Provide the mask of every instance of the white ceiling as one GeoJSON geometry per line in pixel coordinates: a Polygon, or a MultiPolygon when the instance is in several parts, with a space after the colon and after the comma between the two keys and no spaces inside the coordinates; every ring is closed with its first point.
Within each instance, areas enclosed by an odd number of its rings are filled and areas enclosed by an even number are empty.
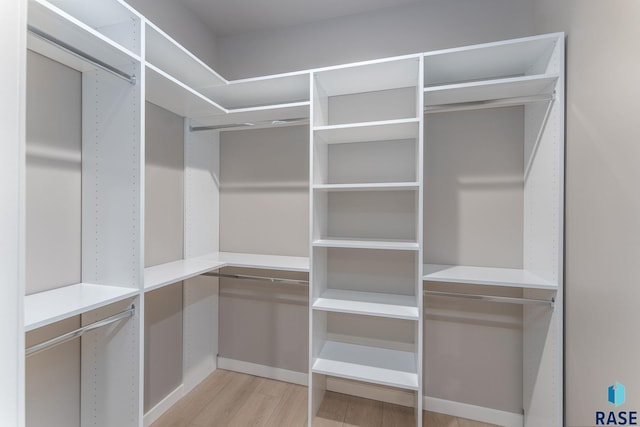
{"type": "Polygon", "coordinates": [[[357,14],[390,7],[395,7],[416,2],[416,0],[178,0],[198,15],[212,30],[217,36],[226,36],[255,31],[271,29],[309,23],[337,17],[357,14]]]}

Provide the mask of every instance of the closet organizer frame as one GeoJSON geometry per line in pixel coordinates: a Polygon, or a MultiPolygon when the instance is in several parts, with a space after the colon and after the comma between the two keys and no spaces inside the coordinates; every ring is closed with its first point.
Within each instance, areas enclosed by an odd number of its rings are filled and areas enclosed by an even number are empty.
{"type": "MultiPolygon", "coordinates": [[[[33,331],[77,315],[83,327],[31,347],[24,354],[30,354],[37,350],[47,357],[49,348],[66,340],[81,336],[80,392],[83,397],[79,404],[81,425],[138,426],[141,419],[142,349],[140,343],[142,319],[142,265],[139,257],[142,252],[141,185],[143,134],[141,127],[144,112],[141,85],[143,78],[140,55],[141,17],[124,3],[94,1],[76,2],[29,0],[27,4],[26,43],[28,49],[82,73],[82,183],[81,266],[81,282],[26,295],[24,299],[24,319],[23,332],[33,331]],[[132,305],[140,308],[115,314],[132,305]],[[108,209],[112,205],[119,205],[122,209],[108,209]],[[131,161],[122,163],[122,155],[131,161]]],[[[40,268],[27,264],[25,268],[40,268]]]]}
{"type": "MultiPolygon", "coordinates": [[[[340,66],[228,82],[158,28],[119,0],[74,2],[29,0],[28,25],[74,48],[71,53],[35,36],[28,36],[28,48],[84,73],[83,92],[95,94],[105,101],[114,98],[113,88],[127,99],[129,116],[125,121],[128,137],[100,140],[95,142],[107,167],[126,154],[133,160],[130,173],[134,178],[120,195],[110,193],[109,203],[130,207],[129,218],[94,216],[88,201],[101,200],[110,185],[125,185],[110,174],[115,168],[104,167],[98,177],[87,159],[95,160],[97,155],[87,144],[99,131],[83,125],[83,282],[25,297],[25,331],[33,330],[71,316],[81,315],[85,325],[111,317],[117,307],[137,306],[135,316],[119,321],[115,340],[104,339],[115,329],[99,328],[83,338],[83,389],[99,389],[98,393],[87,393],[82,405],[82,421],[88,424],[134,426],[144,425],[142,410],[142,328],[144,292],[229,266],[289,271],[310,271],[309,259],[219,252],[217,215],[217,184],[209,178],[219,173],[219,128],[206,132],[193,132],[199,128],[251,123],[256,127],[287,125],[286,120],[312,118],[318,110],[310,102],[316,98],[314,76],[338,70],[387,64],[418,57],[419,74],[413,85],[425,94],[416,98],[416,117],[394,118],[387,122],[338,125],[311,121],[310,136],[343,132],[358,134],[357,128],[393,131],[393,127],[417,127],[418,140],[423,137],[423,107],[432,111],[450,108],[475,108],[484,103],[517,103],[528,97],[555,97],[546,111],[529,111],[544,129],[554,120],[554,136],[540,131],[532,151],[538,157],[540,141],[557,137],[557,147],[562,145],[564,99],[563,34],[555,34],[340,66]],[[144,126],[144,99],[185,117],[185,260],[142,269],[144,126]],[[135,77],[135,84],[115,78],[100,67],[100,62],[135,77]],[[121,240],[120,246],[88,238],[109,233],[121,240]],[[552,55],[560,65],[557,70],[541,69],[552,55]],[[91,252],[97,248],[117,261],[108,263],[91,252]],[[524,71],[517,66],[536,56],[541,60],[524,71]],[[455,72],[476,69],[482,69],[478,75],[459,75],[455,72]],[[99,61],[79,59],[75,48],[99,61]],[[477,64],[481,63],[508,70],[498,73],[477,64]],[[116,370],[123,381],[106,382],[116,370]],[[461,66],[468,56],[477,66],[461,66]],[[550,42],[556,48],[544,59],[550,42]],[[115,248],[132,247],[130,254],[115,248]],[[517,58],[505,66],[503,58],[517,58]],[[90,381],[88,372],[98,375],[90,381]]],[[[417,391],[415,407],[422,406],[422,280],[523,288],[523,301],[554,298],[555,308],[525,307],[524,323],[533,322],[540,308],[548,311],[547,324],[533,323],[525,333],[525,352],[539,358],[525,362],[525,425],[541,420],[552,425],[561,425],[562,401],[562,150],[553,158],[557,188],[554,197],[557,266],[552,275],[534,273],[539,279],[517,278],[528,271],[480,267],[422,265],[422,223],[417,219],[416,245],[388,248],[385,242],[346,243],[344,247],[370,250],[401,249],[417,254],[416,273],[417,323],[413,361],[420,367],[404,387],[417,391]]],[[[194,386],[216,367],[217,337],[210,333],[217,307],[217,281],[204,278],[185,286],[185,308],[190,301],[207,301],[197,311],[184,311],[185,337],[185,392],[194,386]],[[198,342],[199,348],[210,347],[206,352],[190,355],[186,349],[189,342],[198,342]]],[[[312,180],[311,195],[344,191],[422,191],[422,167],[417,166],[416,181],[331,184],[312,180]]],[[[342,294],[315,307],[320,312],[342,311],[349,296],[342,294]]],[[[367,86],[364,78],[360,92],[394,89],[384,85],[367,86]]],[[[374,300],[368,302],[368,315],[392,317],[389,313],[376,312],[374,300]]],[[[390,349],[377,356],[386,357],[397,351],[390,349]]],[[[315,299],[313,277],[309,295],[315,299]]],[[[535,99],[533,105],[545,104],[546,100],[535,99]]],[[[415,318],[414,312],[397,318],[415,318]]],[[[311,251],[324,248],[312,244],[311,251]]],[[[310,424],[315,411],[310,407],[310,424]]],[[[323,244],[332,249],[334,241],[323,244]]],[[[400,354],[398,364],[406,363],[400,354]]]]}

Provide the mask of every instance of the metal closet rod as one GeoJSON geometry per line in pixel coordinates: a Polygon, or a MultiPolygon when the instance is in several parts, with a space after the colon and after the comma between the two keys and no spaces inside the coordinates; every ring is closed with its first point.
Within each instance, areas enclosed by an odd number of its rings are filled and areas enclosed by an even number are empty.
{"type": "Polygon", "coordinates": [[[27,28],[29,32],[41,39],[60,48],[65,51],[110,73],[134,85],[136,84],[136,76],[124,72],[68,44],[45,32],[29,24],[27,28]]]}
{"type": "Polygon", "coordinates": [[[433,296],[458,298],[478,300],[491,302],[508,303],[526,305],[550,305],[553,309],[555,302],[555,298],[548,299],[539,299],[523,298],[507,297],[458,293],[450,292],[432,291],[426,290],[423,295],[429,295],[433,296]]]}
{"type": "Polygon", "coordinates": [[[130,309],[99,321],[95,322],[62,335],[27,348],[25,352],[26,357],[31,356],[47,349],[61,344],[80,337],[85,333],[116,322],[135,315],[135,304],[130,309]]]}
{"type": "Polygon", "coordinates": [[[298,117],[296,118],[282,119],[247,122],[234,123],[226,124],[203,126],[190,126],[190,131],[193,132],[215,130],[241,127],[262,126],[266,125],[271,126],[277,125],[294,124],[299,124],[308,123],[309,118],[305,117],[298,117]]]}
{"type": "Polygon", "coordinates": [[[306,280],[289,279],[258,276],[238,274],[228,274],[212,272],[202,274],[205,276],[223,278],[240,279],[260,281],[265,281],[273,283],[283,283],[299,285],[304,285],[306,286],[310,283],[306,280]]]}
{"type": "Polygon", "coordinates": [[[500,107],[505,107],[525,104],[527,103],[551,101],[555,100],[555,92],[551,94],[547,94],[527,96],[506,98],[478,101],[456,103],[428,106],[423,109],[425,114],[445,112],[461,111],[485,108],[500,107]]]}

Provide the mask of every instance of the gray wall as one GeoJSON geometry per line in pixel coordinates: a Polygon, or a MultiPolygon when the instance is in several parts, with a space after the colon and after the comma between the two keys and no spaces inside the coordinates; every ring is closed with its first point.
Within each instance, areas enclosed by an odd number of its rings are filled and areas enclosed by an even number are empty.
{"type": "Polygon", "coordinates": [[[200,19],[197,14],[184,7],[181,2],[174,0],[126,0],[128,4],[137,10],[152,22],[211,67],[219,71],[216,67],[218,63],[216,59],[216,36],[200,19]]]}
{"type": "MultiPolygon", "coordinates": [[[[145,178],[145,267],[183,259],[184,233],[184,131],[182,118],[153,104],[146,103],[145,178]]],[[[182,324],[183,320],[182,311],[183,301],[182,282],[174,284],[145,294],[145,340],[144,411],[147,412],[182,383],[182,345],[183,337],[182,324]]]]}
{"type": "MultiPolygon", "coordinates": [[[[27,59],[26,208],[26,292],[29,294],[81,282],[81,76],[78,72],[35,53],[28,52],[27,59]]],[[[72,427],[80,425],[80,340],[74,340],[26,359],[26,422],[28,427],[72,427]]],[[[28,346],[80,327],[79,317],[73,317],[27,334],[26,341],[28,346]]]]}
{"type": "MultiPolygon", "coordinates": [[[[309,130],[306,125],[258,130],[243,130],[221,133],[220,214],[220,251],[297,256],[308,256],[309,239],[309,167],[309,130]]],[[[220,279],[219,352],[221,357],[302,372],[307,372],[308,314],[308,290],[304,287],[288,285],[276,285],[229,279],[220,279]]],[[[289,274],[277,271],[278,277],[306,278],[307,274],[289,274]]],[[[257,275],[261,273],[254,270],[244,273],[257,275]]],[[[274,272],[265,270],[264,275],[271,276],[274,272]]]]}
{"type": "Polygon", "coordinates": [[[607,400],[607,387],[617,381],[627,386],[627,402],[617,410],[640,411],[640,342],[637,337],[640,320],[638,281],[640,246],[640,198],[638,194],[640,146],[638,139],[640,128],[636,104],[640,88],[638,76],[640,57],[637,41],[640,37],[640,2],[625,0],[603,1],[593,0],[535,0],[535,27],[538,32],[567,31],[566,259],[565,270],[565,413],[567,426],[595,425],[595,411],[616,410],[607,400]]]}
{"type": "Polygon", "coordinates": [[[368,13],[327,20],[321,22],[269,31],[255,32],[226,37],[217,37],[218,70],[227,78],[237,78],[291,71],[377,58],[518,37],[532,34],[532,0],[421,0],[405,6],[380,10],[368,13]]]}

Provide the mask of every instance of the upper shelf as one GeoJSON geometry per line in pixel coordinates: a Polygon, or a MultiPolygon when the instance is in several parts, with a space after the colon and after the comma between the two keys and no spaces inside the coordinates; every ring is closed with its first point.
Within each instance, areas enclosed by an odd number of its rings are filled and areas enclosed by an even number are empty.
{"type": "Polygon", "coordinates": [[[200,91],[206,96],[228,109],[242,109],[263,106],[308,102],[310,98],[310,72],[305,72],[292,73],[230,81],[225,85],[204,88],[200,91]]]}
{"type": "Polygon", "coordinates": [[[558,76],[556,75],[534,75],[467,83],[445,85],[429,87],[424,89],[424,102],[425,106],[432,106],[510,98],[514,98],[553,93],[558,76]]]}
{"type": "MultiPolygon", "coordinates": [[[[45,33],[51,38],[68,45],[112,67],[122,69],[127,72],[133,73],[133,66],[141,60],[138,56],[98,31],[44,0],[30,0],[28,4],[28,25],[41,32],[45,33]]],[[[43,55],[53,59],[81,72],[94,70],[98,67],[62,49],[57,45],[46,41],[30,32],[28,32],[28,48],[43,55]]]]}
{"type": "Polygon", "coordinates": [[[535,289],[557,290],[557,285],[527,270],[507,268],[499,268],[468,266],[451,265],[425,264],[423,267],[423,280],[427,281],[498,286],[535,289]]]}
{"type": "Polygon", "coordinates": [[[25,331],[29,331],[58,321],[132,297],[138,294],[138,289],[80,283],[26,296],[24,301],[25,321],[25,331]]]}
{"type": "Polygon", "coordinates": [[[217,104],[176,79],[150,64],[147,64],[146,71],[146,99],[151,102],[183,117],[200,117],[220,115],[225,115],[225,110],[217,104]]]}
{"type": "Polygon", "coordinates": [[[371,61],[314,70],[315,81],[321,96],[326,97],[410,87],[417,87],[419,82],[418,72],[419,68],[419,56],[415,55],[371,61]]]}
{"type": "Polygon", "coordinates": [[[557,44],[563,42],[563,34],[557,33],[511,40],[443,50],[425,53],[424,72],[425,87],[469,82],[538,74],[558,74],[560,70],[553,54],[557,44]]]}
{"type": "Polygon", "coordinates": [[[226,80],[198,58],[175,41],[169,36],[156,26],[147,21],[146,28],[146,61],[167,74],[182,82],[187,86],[197,91],[207,87],[226,85],[226,80]]]}
{"type": "MultiPolygon", "coordinates": [[[[295,119],[301,123],[306,123],[309,116],[309,102],[304,102],[239,109],[227,110],[226,114],[217,115],[198,118],[192,122],[192,126],[196,127],[201,126],[209,126],[240,125],[237,129],[257,128],[276,125],[280,122],[288,120],[295,119]]],[[[225,130],[230,130],[234,128],[230,127],[225,130]]]]}
{"type": "MultiPolygon", "coordinates": [[[[140,56],[140,28],[141,16],[125,3],[118,0],[48,0],[41,3],[50,5],[90,27],[136,54],[140,56]]],[[[34,2],[30,1],[29,9],[34,2]]]]}

